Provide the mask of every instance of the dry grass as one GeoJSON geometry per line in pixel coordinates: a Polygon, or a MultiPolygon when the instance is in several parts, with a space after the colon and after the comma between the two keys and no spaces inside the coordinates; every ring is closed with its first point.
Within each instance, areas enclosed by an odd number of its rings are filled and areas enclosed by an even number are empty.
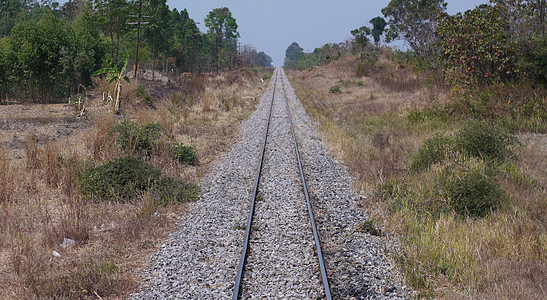
{"type": "MultiPolygon", "coordinates": [[[[520,161],[500,167],[499,183],[508,195],[508,200],[502,208],[482,219],[467,219],[450,212],[439,212],[438,207],[443,201],[435,192],[435,183],[444,166],[437,166],[418,174],[408,172],[408,167],[419,146],[436,132],[453,133],[462,127],[464,122],[453,119],[432,118],[418,122],[409,121],[408,116],[410,111],[451,100],[443,89],[431,90],[423,87],[417,88],[414,75],[400,72],[398,82],[382,82],[382,78],[356,77],[354,58],[345,58],[333,64],[299,72],[290,72],[292,84],[311,117],[319,122],[323,137],[335,155],[347,165],[356,179],[356,188],[369,196],[364,203],[376,222],[395,233],[407,250],[397,256],[408,284],[418,291],[420,297],[500,299],[542,299],[547,289],[547,218],[547,181],[547,144],[545,134],[524,134],[519,137],[524,146],[519,149],[520,161]],[[378,196],[379,185],[391,185],[395,196],[386,199],[378,196]],[[337,84],[343,92],[338,94],[329,93],[329,89],[337,84]]],[[[384,69],[394,68],[388,65],[384,69]]]]}
{"type": "MultiPolygon", "coordinates": [[[[74,111],[61,105],[24,107],[8,110],[0,110],[1,118],[9,120],[14,128],[3,132],[2,141],[11,145],[9,151],[0,150],[0,299],[72,298],[123,298],[136,289],[139,283],[137,273],[143,266],[145,257],[154,250],[156,245],[175,229],[175,225],[186,213],[184,204],[172,204],[165,207],[160,206],[153,191],[147,192],[128,202],[93,202],[80,195],[75,177],[78,171],[91,164],[101,164],[124,154],[108,134],[113,126],[120,122],[121,118],[110,113],[101,100],[104,82],[87,105],[90,120],[87,126],[67,135],[59,135],[49,127],[49,122],[36,121],[54,111],[56,120],[72,122],[74,111]],[[76,245],[66,248],[61,246],[65,238],[74,240],[76,245]],[[15,140],[11,135],[24,138],[21,146],[15,140]],[[25,124],[40,124],[39,129],[25,124]],[[53,255],[54,250],[61,256],[53,255]],[[19,130],[24,125],[24,131],[19,130]]],[[[198,183],[216,158],[227,150],[237,136],[239,125],[254,109],[253,97],[259,96],[267,87],[267,83],[261,83],[258,76],[239,81],[210,76],[196,79],[192,94],[185,91],[176,96],[180,101],[172,101],[166,93],[165,98],[155,99],[156,109],[145,108],[138,104],[125,110],[125,116],[144,124],[154,121],[159,122],[165,127],[171,139],[197,147],[200,163],[195,166],[183,166],[166,151],[156,153],[147,160],[165,173],[183,180],[198,183]],[[229,110],[218,104],[226,94],[236,99],[229,110]],[[212,103],[208,110],[204,110],[201,101],[206,89],[212,103]]]]}

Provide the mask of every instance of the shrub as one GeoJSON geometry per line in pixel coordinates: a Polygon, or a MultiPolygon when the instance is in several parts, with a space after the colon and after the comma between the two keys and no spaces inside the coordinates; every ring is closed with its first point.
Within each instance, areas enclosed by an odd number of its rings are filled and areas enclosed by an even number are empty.
{"type": "Polygon", "coordinates": [[[516,156],[511,147],[518,144],[518,140],[513,135],[498,127],[482,122],[473,122],[473,123],[459,131],[455,137],[455,149],[467,155],[474,157],[502,162],[508,159],[516,159],[516,156]]]}
{"type": "Polygon", "coordinates": [[[170,202],[180,202],[192,200],[196,198],[197,188],[195,185],[185,183],[162,174],[160,170],[156,169],[138,158],[127,157],[114,160],[98,167],[92,167],[85,169],[77,174],[77,176],[82,192],[85,196],[100,200],[121,201],[128,200],[136,196],[137,193],[154,190],[159,199],[162,204],[166,204],[170,202]]]}
{"type": "Polygon", "coordinates": [[[171,148],[172,155],[181,163],[185,164],[194,165],[198,163],[199,161],[197,157],[196,148],[193,146],[187,146],[181,143],[172,143],[171,148]]]}
{"type": "Polygon", "coordinates": [[[109,133],[110,136],[115,133],[119,133],[116,139],[116,142],[124,151],[132,153],[137,153],[145,155],[149,155],[157,144],[159,139],[165,135],[165,129],[161,124],[153,122],[141,127],[137,122],[126,119],[121,123],[113,126],[109,133]]]}
{"type": "Polygon", "coordinates": [[[339,85],[335,85],[331,87],[329,91],[331,93],[342,93],[342,92],[339,85]]]}
{"type": "Polygon", "coordinates": [[[422,146],[418,149],[418,153],[413,157],[410,167],[411,171],[420,171],[429,168],[431,165],[442,162],[446,157],[449,150],[452,139],[449,137],[442,134],[437,134],[431,138],[427,139],[422,146]]]}
{"type": "Polygon", "coordinates": [[[484,171],[475,167],[473,167],[468,170],[462,170],[458,171],[448,170],[444,172],[439,181],[440,185],[439,187],[442,195],[447,200],[449,207],[457,213],[463,216],[476,217],[484,217],[491,211],[499,207],[502,201],[506,197],[505,193],[501,188],[491,177],[486,175],[484,171]]]}

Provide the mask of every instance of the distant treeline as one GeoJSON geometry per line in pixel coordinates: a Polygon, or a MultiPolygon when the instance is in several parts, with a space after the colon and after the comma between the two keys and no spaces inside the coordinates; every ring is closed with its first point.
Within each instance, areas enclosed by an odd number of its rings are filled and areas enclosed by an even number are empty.
{"type": "MultiPolygon", "coordinates": [[[[0,6],[0,98],[9,97],[32,100],[36,102],[57,101],[76,92],[79,87],[92,85],[91,75],[103,65],[103,58],[107,57],[121,66],[124,53],[129,53],[130,66],[134,65],[137,35],[138,0],[71,0],[61,6],[58,2],[29,0],[2,0],[0,6]]],[[[270,67],[273,59],[263,52],[258,52],[251,46],[242,46],[238,44],[237,22],[227,7],[212,10],[203,22],[208,29],[207,33],[202,33],[186,10],[170,9],[164,0],[143,0],[139,50],[139,68],[144,68],[178,72],[198,72],[238,68],[244,65],[260,65],[270,67]]]]}
{"type": "Polygon", "coordinates": [[[292,43],[286,50],[285,67],[302,68],[324,64],[345,54],[358,54],[359,59],[358,66],[361,70],[375,66],[382,40],[387,43],[396,40],[403,40],[410,48],[407,52],[396,51],[397,58],[411,64],[419,71],[432,71],[442,76],[447,83],[453,86],[468,86],[478,84],[495,84],[525,79],[546,86],[547,80],[547,2],[542,0],[492,0],[490,4],[481,5],[465,12],[452,15],[446,13],[447,3],[443,0],[428,1],[422,0],[392,0],[382,11],[384,17],[376,17],[370,20],[371,27],[365,26],[352,30],[353,39],[339,44],[327,44],[311,53],[304,53],[302,48],[296,43],[292,43]]]}

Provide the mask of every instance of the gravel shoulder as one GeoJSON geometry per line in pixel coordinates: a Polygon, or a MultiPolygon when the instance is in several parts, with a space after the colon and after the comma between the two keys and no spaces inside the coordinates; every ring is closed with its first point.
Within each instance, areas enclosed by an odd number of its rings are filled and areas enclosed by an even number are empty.
{"type": "MultiPolygon", "coordinates": [[[[241,126],[241,138],[218,162],[202,183],[203,194],[197,202],[190,204],[186,219],[180,225],[180,230],[172,234],[150,259],[149,265],[142,273],[143,285],[141,291],[133,295],[133,299],[231,299],[241,249],[245,225],[271,97],[273,90],[273,79],[269,88],[261,98],[256,110],[241,126]]],[[[298,101],[282,69],[280,74],[285,86],[294,123],[324,254],[325,261],[334,299],[362,299],[407,298],[408,292],[400,283],[400,276],[390,264],[384,253],[385,241],[382,237],[372,236],[355,230],[368,216],[357,204],[361,196],[351,191],[352,180],[346,169],[330,156],[313,124],[298,101]]],[[[248,286],[257,285],[246,280],[260,278],[271,281],[275,287],[244,293],[245,299],[316,299],[321,296],[318,274],[313,276],[315,256],[309,223],[305,218],[305,199],[301,205],[292,200],[301,198],[297,194],[301,192],[295,167],[287,164],[289,157],[295,161],[293,149],[285,145],[286,141],[279,140],[275,151],[270,152],[265,159],[283,167],[265,168],[264,183],[260,188],[266,200],[256,206],[262,212],[255,224],[260,229],[253,238],[257,238],[275,229],[288,238],[284,243],[274,244],[274,251],[280,251],[264,263],[251,264],[243,282],[248,286]],[[282,200],[291,200],[287,213],[302,221],[296,228],[273,226],[272,219],[281,224],[285,218],[274,215],[268,207],[281,205],[282,200]],[[283,265],[302,265],[307,274],[294,274],[279,284],[283,276],[276,272],[283,265]],[[290,294],[279,294],[277,286],[308,286],[307,290],[290,294]],[[302,240],[309,233],[311,239],[297,244],[289,239],[302,240]],[[276,256],[287,258],[275,263],[276,256]]],[[[285,138],[288,128],[276,138],[285,138]]],[[[259,250],[257,246],[249,252],[257,254],[259,250]]]]}

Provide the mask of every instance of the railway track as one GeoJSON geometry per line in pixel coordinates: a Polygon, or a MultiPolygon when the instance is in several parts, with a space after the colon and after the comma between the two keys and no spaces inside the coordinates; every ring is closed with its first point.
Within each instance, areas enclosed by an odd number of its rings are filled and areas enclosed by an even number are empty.
{"type": "MultiPolygon", "coordinates": [[[[313,236],[313,245],[304,242],[302,247],[309,248],[307,253],[315,252],[316,266],[311,266],[317,270],[317,277],[320,281],[322,288],[321,292],[317,291],[320,297],[327,299],[332,299],[325,266],[321,249],[321,245],[307,188],[303,169],[290,111],[289,104],[285,90],[285,80],[283,71],[276,70],[273,89],[260,157],[253,190],[249,213],[245,229],[244,243],[234,287],[233,300],[239,300],[245,292],[245,286],[261,286],[260,282],[253,282],[253,277],[245,280],[246,275],[252,275],[252,272],[246,272],[248,261],[252,259],[252,264],[259,265],[264,261],[271,260],[274,253],[266,251],[255,251],[249,260],[249,255],[254,244],[268,243],[273,240],[280,245],[293,246],[294,241],[281,241],[285,236],[264,237],[264,234],[255,236],[255,232],[262,230],[253,222],[257,207],[258,200],[267,201],[266,196],[261,194],[260,187],[266,185],[263,175],[263,169],[268,151],[275,153],[277,145],[268,143],[273,130],[286,132],[287,128],[282,128],[283,123],[287,124],[290,130],[292,149],[281,149],[294,153],[294,161],[298,166],[302,195],[296,199],[277,199],[282,201],[286,200],[304,203],[307,211],[309,235],[313,236]],[[272,117],[272,111],[275,121],[279,123],[271,129],[272,117]],[[284,105],[285,116],[282,115],[284,105]]],[[[270,220],[261,220],[267,224],[276,223],[277,210],[286,210],[285,206],[273,204],[274,205],[264,205],[259,208],[261,216],[275,216],[270,220]],[[263,211],[268,209],[272,211],[263,211]]],[[[289,257],[278,257],[287,267],[287,276],[293,275],[290,266],[289,257]]],[[[294,222],[302,222],[302,215],[296,212],[294,222]]],[[[275,159],[267,156],[266,160],[275,168],[275,159]]],[[[286,174],[277,172],[275,176],[282,177],[286,174]]],[[[274,232],[284,232],[283,228],[279,228],[274,232]]],[[[271,278],[279,278],[279,274],[271,278]]],[[[286,295],[291,295],[289,290],[286,295]]],[[[287,137],[286,133],[281,136],[287,137]]],[[[303,207],[296,204],[296,207],[303,207]]],[[[291,252],[282,252],[286,254],[291,252]]],[[[284,220],[290,222],[292,220],[284,220]]]]}
{"type": "Polygon", "coordinates": [[[359,226],[368,216],[358,205],[362,198],[352,190],[352,180],[346,169],[329,154],[313,124],[306,113],[282,70],[277,70],[266,93],[261,97],[254,113],[242,123],[240,140],[221,158],[204,180],[199,201],[188,204],[188,211],[180,225],[149,259],[150,263],[142,273],[143,285],[131,299],[288,299],[330,299],[330,293],[334,299],[408,299],[407,289],[399,283],[399,276],[385,257],[385,239],[360,232],[359,226]],[[309,215],[314,215],[319,231],[320,244],[315,238],[309,215]],[[302,154],[303,167],[298,163],[296,151],[297,146],[302,154]],[[306,172],[307,187],[302,186],[302,168],[306,172]],[[314,214],[308,210],[311,197],[314,214]],[[321,253],[327,266],[321,266],[321,253]],[[294,130],[298,141],[294,141],[294,130]],[[327,281],[325,267],[329,273],[327,281]]]}

